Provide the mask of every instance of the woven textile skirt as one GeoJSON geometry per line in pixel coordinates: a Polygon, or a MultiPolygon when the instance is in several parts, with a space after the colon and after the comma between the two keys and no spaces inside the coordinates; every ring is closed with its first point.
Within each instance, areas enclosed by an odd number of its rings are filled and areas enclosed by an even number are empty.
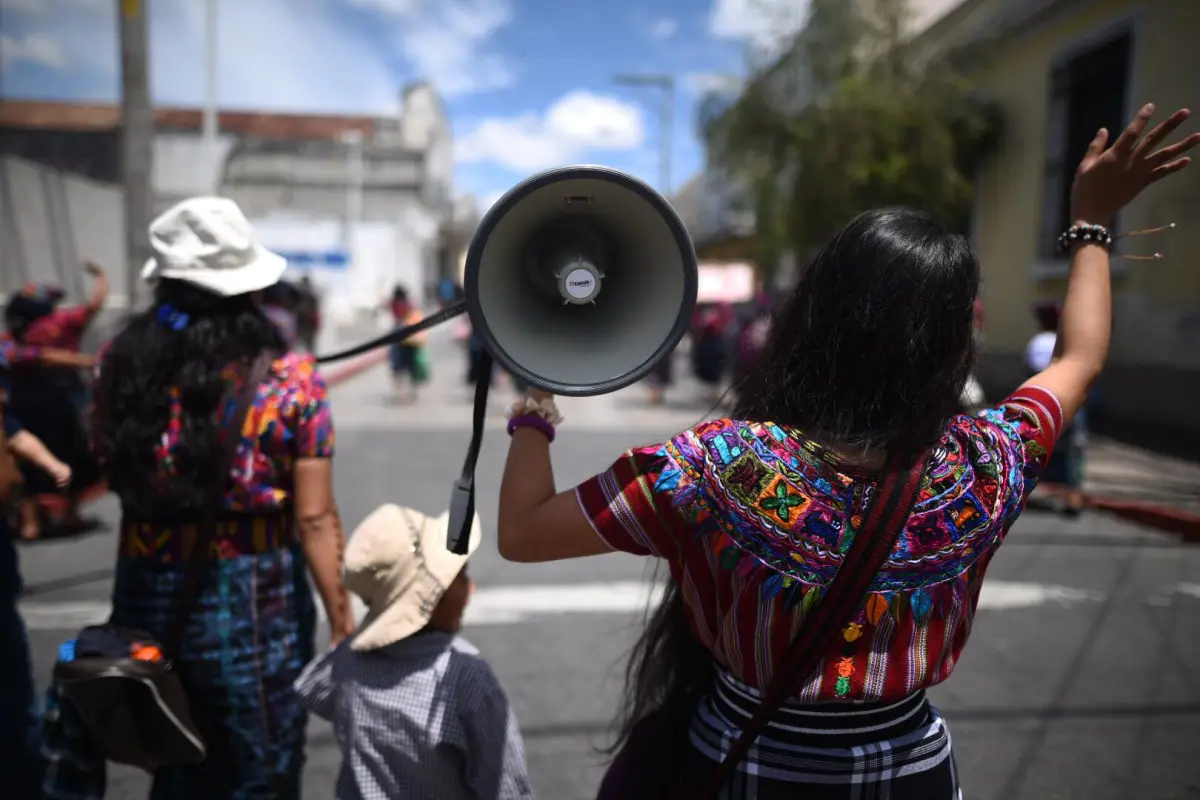
{"type": "MultiPolygon", "coordinates": [[[[197,766],[162,768],[156,773],[151,797],[155,800],[247,800],[251,798],[299,799],[306,719],[291,687],[312,647],[302,642],[300,632],[305,609],[298,601],[294,550],[286,545],[273,551],[218,559],[207,568],[198,605],[183,640],[178,666],[193,712],[208,747],[208,758],[197,766]]],[[[48,761],[45,798],[99,798],[104,796],[105,764],[90,748],[80,719],[52,686],[47,699],[43,749],[48,761]]],[[[183,578],[184,564],[126,555],[118,560],[113,602],[113,622],[163,637],[172,619],[172,608],[183,578]]]]}
{"type": "MultiPolygon", "coordinates": [[[[719,796],[723,800],[961,800],[950,736],[945,722],[922,691],[896,703],[859,706],[838,703],[836,709],[811,705],[785,705],[765,730],[719,796]]],[[[687,775],[709,774],[738,737],[740,726],[749,721],[760,702],[757,690],[724,673],[694,714],[690,732],[691,749],[686,764],[687,775]]]]}

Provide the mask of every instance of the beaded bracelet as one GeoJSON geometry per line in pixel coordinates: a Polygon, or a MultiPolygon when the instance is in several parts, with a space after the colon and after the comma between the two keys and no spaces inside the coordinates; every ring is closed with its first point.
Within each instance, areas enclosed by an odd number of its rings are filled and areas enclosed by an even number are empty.
{"type": "Polygon", "coordinates": [[[1114,240],[1110,230],[1106,227],[1098,224],[1082,223],[1070,227],[1059,236],[1057,241],[1058,251],[1064,252],[1070,249],[1072,245],[1079,243],[1093,243],[1098,244],[1110,250],[1114,240]]]}
{"type": "Polygon", "coordinates": [[[526,414],[511,417],[508,422],[507,429],[510,436],[513,435],[518,428],[527,427],[533,428],[544,434],[550,442],[554,441],[556,433],[554,426],[540,415],[534,414],[526,414]]]}

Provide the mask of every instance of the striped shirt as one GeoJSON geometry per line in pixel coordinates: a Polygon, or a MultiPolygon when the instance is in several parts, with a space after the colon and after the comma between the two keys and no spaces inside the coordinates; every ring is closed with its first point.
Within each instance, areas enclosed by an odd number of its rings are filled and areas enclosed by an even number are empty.
{"type": "Polygon", "coordinates": [[[332,723],[342,757],[336,788],[337,800],[446,800],[531,798],[533,794],[527,776],[524,747],[518,724],[499,681],[473,645],[457,635],[427,630],[384,648],[365,652],[353,651],[346,642],[309,664],[295,684],[303,706],[332,723]]]}
{"type": "MultiPolygon", "coordinates": [[[[697,636],[727,672],[751,687],[769,686],[772,675],[812,608],[828,588],[854,538],[876,485],[872,475],[841,461],[797,430],[767,422],[722,419],[706,422],[663,443],[628,451],[607,470],[577,487],[577,499],[599,536],[616,550],[666,559],[697,636]]],[[[869,594],[796,696],[802,702],[852,701],[893,703],[948,679],[966,643],[986,569],[1045,468],[1063,427],[1062,409],[1052,392],[1029,386],[1008,397],[998,408],[950,419],[921,482],[916,505],[869,594]]]]}

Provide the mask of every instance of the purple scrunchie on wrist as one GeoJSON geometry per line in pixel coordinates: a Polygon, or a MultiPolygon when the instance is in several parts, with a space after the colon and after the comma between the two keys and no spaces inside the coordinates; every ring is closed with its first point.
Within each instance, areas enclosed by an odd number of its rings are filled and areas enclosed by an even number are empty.
{"type": "Polygon", "coordinates": [[[518,428],[525,427],[530,427],[536,429],[545,435],[550,442],[553,442],[555,438],[555,428],[541,416],[534,414],[528,414],[513,417],[509,421],[507,427],[508,432],[511,437],[518,428]]]}

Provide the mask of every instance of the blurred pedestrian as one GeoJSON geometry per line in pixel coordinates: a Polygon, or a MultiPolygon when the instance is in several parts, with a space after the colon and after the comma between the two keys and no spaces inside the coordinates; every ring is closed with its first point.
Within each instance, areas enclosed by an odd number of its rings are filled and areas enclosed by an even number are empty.
{"type": "MultiPolygon", "coordinates": [[[[353,623],[340,569],[344,539],[332,488],[333,424],[326,386],[311,357],[290,352],[275,325],[264,315],[256,295],[279,280],[286,260],[256,244],[254,232],[236,204],[221,198],[194,198],[175,205],[150,224],[149,237],[156,254],[142,275],[155,284],[152,306],[135,315],[101,355],[94,391],[96,448],[122,509],[110,623],[166,641],[196,540],[196,526],[217,507],[217,539],[202,559],[198,593],[177,653],[169,653],[208,751],[204,761],[194,765],[165,764],[155,771],[153,796],[180,799],[263,797],[299,800],[306,719],[292,686],[312,645],[303,643],[303,599],[297,596],[294,551],[297,532],[325,609],[334,645],[351,632],[353,623]],[[255,364],[263,364],[266,377],[251,387],[249,410],[240,430],[226,430],[255,364]],[[234,467],[226,476],[213,475],[229,436],[236,436],[234,467]]],[[[85,722],[56,685],[48,691],[44,731],[49,764],[44,789],[46,798],[102,797],[106,765],[85,722]]]]}
{"type": "Polygon", "coordinates": [[[1112,332],[1108,225],[1148,185],[1187,166],[1183,153],[1200,143],[1200,134],[1159,149],[1166,136],[1188,117],[1181,111],[1142,138],[1153,108],[1147,105],[1111,148],[1100,130],[1075,173],[1069,218],[1076,222],[1061,238],[1072,260],[1056,360],[995,407],[975,417],[959,414],[961,393],[974,362],[973,318],[981,268],[965,237],[947,231],[927,214],[901,208],[864,212],[819,251],[779,310],[763,355],[731,418],[707,421],[659,444],[629,449],[600,474],[565,492],[556,492],[550,446],[562,419],[551,396],[533,391],[511,410],[511,441],[499,498],[498,550],[508,560],[542,563],[619,551],[664,559],[671,572],[661,601],[632,652],[617,754],[600,789],[601,799],[674,796],[721,797],[725,800],[888,797],[898,800],[951,800],[962,797],[947,724],[925,692],[950,677],[968,640],[987,569],[1105,363],[1112,332]]]}
{"type": "Polygon", "coordinates": [[[747,318],[740,324],[734,354],[734,371],[733,379],[736,384],[740,384],[754,369],[768,340],[774,303],[774,299],[766,292],[760,292],[755,298],[747,318]]]}
{"type": "Polygon", "coordinates": [[[285,343],[289,349],[294,349],[297,345],[299,340],[297,322],[295,314],[298,293],[294,287],[284,281],[280,281],[264,290],[262,294],[262,311],[277,327],[285,343]]]}
{"type": "MultiPolygon", "coordinates": [[[[84,496],[102,491],[97,465],[91,454],[84,416],[88,402],[86,385],[77,366],[63,367],[39,363],[13,363],[10,411],[21,420],[24,429],[44,443],[55,457],[70,466],[72,478],[64,493],[54,478],[27,462],[22,464],[26,489],[19,510],[23,538],[37,538],[42,530],[42,504],[62,505],[59,523],[65,531],[78,531],[85,527],[78,510],[84,496]]],[[[58,308],[64,294],[60,288],[41,284],[29,284],[8,301],[5,316],[7,338],[17,345],[78,354],[87,329],[103,306],[109,290],[106,272],[94,262],[86,261],[83,269],[94,278],[93,289],[86,303],[65,308],[58,308]]]]}
{"type": "Polygon", "coordinates": [[[459,634],[473,585],[467,575],[467,559],[480,543],[479,518],[475,517],[466,556],[446,550],[448,512],[433,520],[416,510],[389,504],[376,509],[352,534],[346,555],[346,584],[368,607],[368,615],[353,636],[309,666],[296,684],[304,707],[332,723],[342,758],[335,791],[337,800],[372,798],[427,798],[441,800],[507,800],[532,797],[519,727],[504,690],[480,652],[459,634]]]}
{"type": "MultiPolygon", "coordinates": [[[[1074,419],[1062,434],[1041,482],[1051,492],[1062,495],[1062,513],[1068,516],[1079,516],[1085,505],[1083,486],[1088,438],[1086,404],[1081,405],[1074,419]]],[[[1059,304],[1052,302],[1035,303],[1033,314],[1038,326],[1038,331],[1027,344],[1025,356],[1027,374],[1032,375],[1047,369],[1054,362],[1062,313],[1059,304]]]]}
{"type": "Polygon", "coordinates": [[[310,277],[307,273],[301,279],[297,287],[296,306],[294,310],[297,326],[297,337],[300,345],[307,353],[316,353],[316,344],[321,326],[321,300],[319,294],[310,277]]]}
{"type": "MultiPolygon", "coordinates": [[[[393,401],[414,403],[417,399],[419,387],[428,381],[430,368],[425,350],[426,334],[420,333],[401,342],[392,343],[389,348],[389,361],[393,382],[393,401]],[[403,391],[407,385],[408,392],[403,391]]],[[[390,310],[396,328],[418,324],[423,318],[421,312],[410,300],[407,290],[402,285],[395,285],[390,303],[390,310]]]]}
{"type": "Polygon", "coordinates": [[[713,403],[719,399],[721,383],[726,378],[730,352],[730,341],[734,320],[732,306],[726,302],[698,305],[694,318],[692,332],[692,365],[695,376],[709,392],[713,403]]]}

